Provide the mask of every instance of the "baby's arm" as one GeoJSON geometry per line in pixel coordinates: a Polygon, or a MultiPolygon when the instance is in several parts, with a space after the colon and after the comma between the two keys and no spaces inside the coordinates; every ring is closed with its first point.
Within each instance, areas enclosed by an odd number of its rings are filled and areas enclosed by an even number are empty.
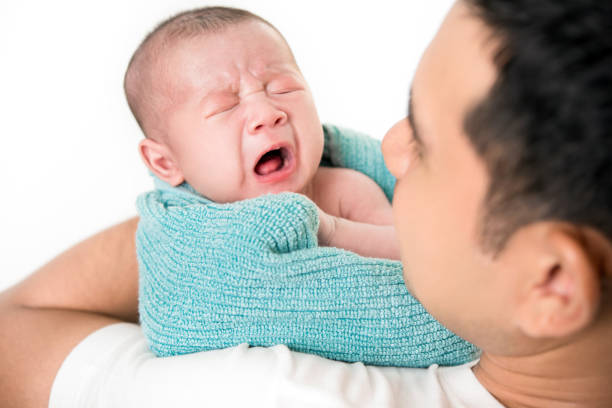
{"type": "Polygon", "coordinates": [[[314,201],[322,210],[331,215],[358,222],[380,225],[393,225],[391,204],[380,187],[370,178],[364,174],[355,170],[343,168],[332,168],[320,167],[315,178],[315,188],[314,201]]]}
{"type": "Polygon", "coordinates": [[[318,237],[321,245],[340,247],[357,253],[364,256],[395,259],[399,259],[399,248],[395,234],[391,205],[382,190],[372,179],[361,173],[350,169],[336,168],[320,168],[315,179],[316,192],[313,199],[320,209],[320,227],[318,237]]]}
{"type": "Polygon", "coordinates": [[[395,228],[391,225],[379,225],[362,223],[330,215],[320,210],[319,214],[320,220],[320,225],[318,235],[320,245],[338,247],[354,252],[363,256],[381,258],[400,260],[399,246],[395,234],[395,228]]]}

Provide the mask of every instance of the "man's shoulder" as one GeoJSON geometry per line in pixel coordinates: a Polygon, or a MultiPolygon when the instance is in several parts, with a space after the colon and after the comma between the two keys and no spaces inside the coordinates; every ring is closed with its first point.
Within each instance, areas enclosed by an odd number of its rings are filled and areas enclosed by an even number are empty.
{"type": "Polygon", "coordinates": [[[81,407],[85,405],[93,407],[116,407],[131,406],[152,408],[165,407],[171,402],[178,406],[269,406],[275,401],[289,407],[336,406],[367,407],[393,406],[445,408],[469,407],[498,408],[502,407],[475,379],[469,365],[454,367],[442,367],[432,366],[427,369],[368,366],[360,363],[345,363],[290,350],[284,345],[269,347],[249,347],[246,343],[229,348],[160,359],[150,352],[140,326],[120,323],[97,330],[83,340],[65,360],[55,379],[50,398],[49,407],[81,407]],[[236,387],[242,391],[236,394],[236,387]]]}

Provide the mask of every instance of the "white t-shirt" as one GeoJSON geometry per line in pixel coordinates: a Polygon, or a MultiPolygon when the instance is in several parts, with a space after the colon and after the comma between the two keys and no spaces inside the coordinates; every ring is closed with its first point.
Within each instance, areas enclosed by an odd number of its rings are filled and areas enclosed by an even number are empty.
{"type": "Polygon", "coordinates": [[[503,408],[478,382],[471,370],[475,362],[455,367],[439,367],[435,364],[427,369],[413,369],[367,366],[361,363],[352,364],[328,360],[321,357],[291,351],[283,345],[268,348],[252,347],[244,344],[231,348],[166,358],[157,358],[149,351],[139,325],[119,323],[98,330],[81,342],[64,361],[55,379],[50,396],[50,408],[129,408],[245,407],[287,408],[296,407],[403,407],[452,408],[456,407],[503,408]]]}

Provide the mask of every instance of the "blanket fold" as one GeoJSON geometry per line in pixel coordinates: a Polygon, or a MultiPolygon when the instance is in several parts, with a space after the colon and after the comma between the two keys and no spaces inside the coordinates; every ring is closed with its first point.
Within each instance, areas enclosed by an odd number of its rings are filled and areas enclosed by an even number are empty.
{"type": "MultiPolygon", "coordinates": [[[[378,365],[425,367],[432,364],[450,365],[464,363],[477,357],[478,350],[440,325],[404,287],[401,262],[363,257],[341,249],[317,246],[318,214],[316,205],[306,197],[292,193],[269,195],[229,204],[217,204],[199,195],[187,184],[174,188],[156,179],[156,190],[141,195],[137,201],[140,217],[136,238],[140,274],[139,307],[142,328],[152,351],[160,357],[228,347],[243,343],[255,346],[287,345],[293,350],[317,354],[332,359],[378,365]]],[[[357,133],[325,125],[325,146],[322,165],[349,167],[361,171],[375,180],[391,199],[395,181],[384,165],[379,141],[357,133]]]]}

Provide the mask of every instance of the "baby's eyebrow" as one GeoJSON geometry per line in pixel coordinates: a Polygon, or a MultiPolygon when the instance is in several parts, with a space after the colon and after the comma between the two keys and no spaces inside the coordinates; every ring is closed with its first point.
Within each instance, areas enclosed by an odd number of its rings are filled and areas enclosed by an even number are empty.
{"type": "Polygon", "coordinates": [[[236,92],[229,86],[225,87],[220,87],[215,89],[211,89],[204,92],[200,99],[200,102],[203,103],[212,98],[237,96],[237,92],[236,92]]]}
{"type": "MultiPolygon", "coordinates": [[[[204,103],[212,97],[232,97],[240,95],[240,84],[235,81],[229,81],[224,84],[222,80],[215,83],[210,83],[210,87],[204,91],[198,96],[200,103],[204,103]]],[[[265,71],[265,75],[261,75],[258,79],[264,85],[272,81],[279,79],[286,79],[288,78],[301,83],[300,76],[292,70],[281,67],[277,68],[273,67],[265,71]]]]}
{"type": "Polygon", "coordinates": [[[415,105],[413,94],[413,89],[411,85],[409,96],[408,114],[407,115],[409,123],[412,129],[413,136],[412,136],[414,140],[420,147],[424,149],[425,145],[421,136],[419,129],[420,129],[417,125],[418,121],[416,120],[415,113],[415,105]]]}

